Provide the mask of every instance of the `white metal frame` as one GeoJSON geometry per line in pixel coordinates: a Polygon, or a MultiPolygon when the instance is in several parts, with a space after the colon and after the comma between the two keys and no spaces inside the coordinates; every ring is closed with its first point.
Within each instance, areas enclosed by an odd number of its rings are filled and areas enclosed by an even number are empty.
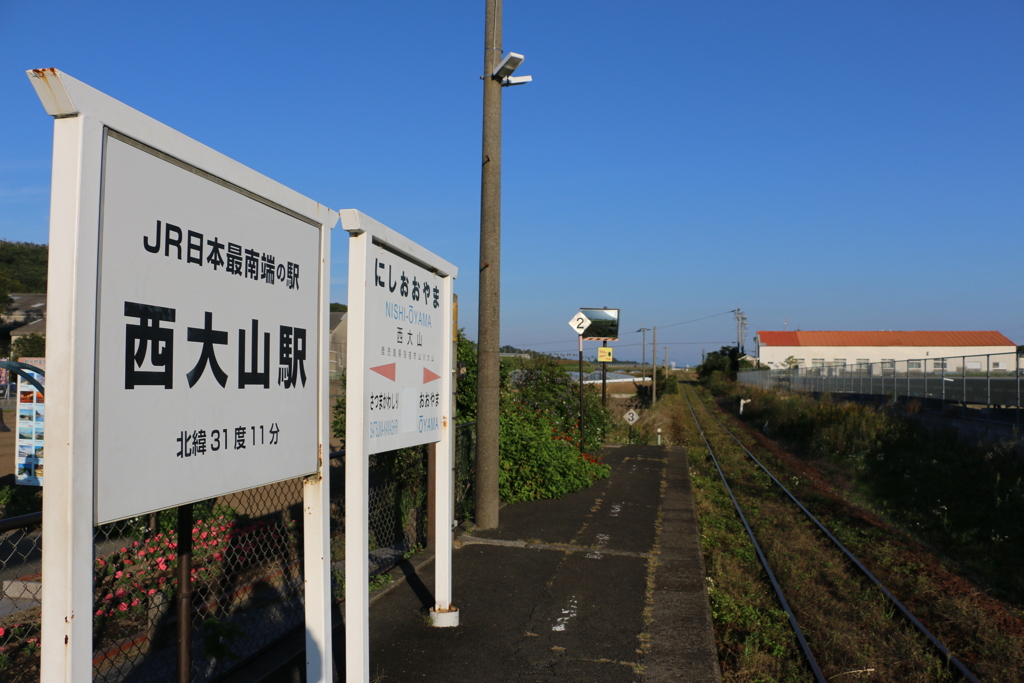
{"type": "Polygon", "coordinates": [[[388,250],[433,269],[442,277],[442,328],[445,332],[441,366],[442,428],[437,448],[435,487],[435,606],[431,611],[434,624],[440,626],[458,626],[458,611],[452,604],[452,515],[453,487],[452,476],[455,432],[452,377],[453,301],[453,280],[457,275],[457,268],[408,239],[359,211],[350,209],[339,211],[343,228],[349,233],[348,318],[346,401],[345,528],[346,532],[345,587],[346,681],[369,683],[369,667],[368,527],[368,451],[366,441],[366,405],[363,374],[366,366],[366,291],[373,273],[367,272],[368,251],[375,243],[387,245],[388,250]]]}
{"type": "Polygon", "coordinates": [[[46,654],[42,661],[41,682],[92,681],[92,650],[94,418],[97,284],[104,132],[110,128],[310,220],[320,227],[321,262],[319,275],[321,323],[318,350],[320,472],[307,478],[304,487],[307,680],[324,682],[331,673],[330,571],[328,510],[329,468],[324,465],[323,448],[328,442],[328,300],[330,236],[338,214],[71,77],[53,68],[26,72],[47,113],[55,118],[51,196],[48,313],[47,430],[44,443],[48,464],[43,516],[47,539],[43,555],[42,649],[46,654]]]}

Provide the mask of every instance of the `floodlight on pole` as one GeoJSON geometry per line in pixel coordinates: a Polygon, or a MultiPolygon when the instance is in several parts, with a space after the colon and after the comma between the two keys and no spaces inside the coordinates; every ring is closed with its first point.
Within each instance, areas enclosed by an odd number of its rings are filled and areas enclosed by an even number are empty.
{"type": "Polygon", "coordinates": [[[512,75],[525,59],[523,55],[511,51],[495,68],[491,74],[491,78],[499,82],[503,87],[523,84],[532,82],[532,76],[514,76],[512,75]]]}
{"type": "Polygon", "coordinates": [[[511,75],[521,64],[524,60],[524,56],[518,53],[510,52],[498,65],[491,74],[493,78],[501,80],[511,75]]]}

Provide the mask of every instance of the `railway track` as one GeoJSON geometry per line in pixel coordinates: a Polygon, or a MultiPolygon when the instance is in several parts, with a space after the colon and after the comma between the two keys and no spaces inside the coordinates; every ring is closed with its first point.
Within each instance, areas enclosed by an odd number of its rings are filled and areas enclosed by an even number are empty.
{"type": "Polygon", "coordinates": [[[771,586],[786,615],[810,672],[816,681],[851,680],[862,675],[874,680],[907,681],[953,680],[979,681],[977,677],[888,590],[848,548],[778,479],[708,407],[690,385],[683,384],[683,394],[696,430],[749,538],[771,586]]]}

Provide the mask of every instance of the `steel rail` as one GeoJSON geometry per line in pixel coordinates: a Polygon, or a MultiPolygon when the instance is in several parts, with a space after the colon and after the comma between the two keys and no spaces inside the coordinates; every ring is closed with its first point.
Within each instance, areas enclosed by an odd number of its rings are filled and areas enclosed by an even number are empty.
{"type": "Polygon", "coordinates": [[[926,637],[944,658],[957,669],[962,676],[973,683],[980,683],[976,676],[969,671],[936,636],[913,615],[879,579],[804,506],[786,486],[781,483],[769,469],[764,466],[761,462],[707,406],[698,394],[697,397],[708,412],[747,455],[800,509],[852,563],[856,567],[873,583],[877,586],[888,599],[915,628],[926,637]]]}
{"type": "Polygon", "coordinates": [[[826,679],[810,649],[802,630],[771,568],[765,555],[734,494],[694,412],[689,398],[684,388],[684,396],[694,421],[730,498],[741,521],[755,549],[757,555],[775,591],[777,597],[783,609],[786,613],[790,624],[794,631],[802,651],[818,683],[828,683],[826,679]]]}

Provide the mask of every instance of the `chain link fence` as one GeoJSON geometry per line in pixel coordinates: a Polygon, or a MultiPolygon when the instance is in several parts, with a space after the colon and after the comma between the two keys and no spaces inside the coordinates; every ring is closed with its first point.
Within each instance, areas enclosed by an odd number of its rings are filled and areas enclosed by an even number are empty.
{"type": "Polygon", "coordinates": [[[767,389],[801,392],[883,396],[890,400],[913,399],[920,401],[924,408],[944,413],[955,407],[964,413],[973,412],[975,417],[1021,425],[1022,362],[1017,353],[882,361],[874,363],[828,363],[821,361],[821,366],[799,367],[790,369],[742,371],[737,374],[737,381],[767,389]]]}
{"type": "MultiPolygon", "coordinates": [[[[302,480],[294,479],[193,504],[191,575],[192,594],[191,653],[193,682],[214,681],[304,623],[302,556],[302,480]]],[[[178,566],[177,509],[172,509],[95,528],[94,542],[93,680],[108,683],[177,681],[177,586],[178,566]]],[[[0,575],[4,592],[0,600],[0,679],[8,683],[38,681],[40,664],[41,552],[43,538],[40,513],[0,521],[0,575]]],[[[371,578],[393,568],[403,557],[427,544],[427,450],[425,446],[371,456],[368,560],[371,578]]],[[[330,456],[332,594],[338,602],[344,598],[344,452],[337,452],[330,456]]],[[[455,510],[459,522],[472,517],[476,443],[475,422],[456,429],[455,510]]]]}
{"type": "Polygon", "coordinates": [[[38,680],[41,597],[41,512],[0,521],[0,582],[3,592],[0,596],[0,680],[38,680]],[[20,678],[8,678],[9,673],[20,678]]]}

